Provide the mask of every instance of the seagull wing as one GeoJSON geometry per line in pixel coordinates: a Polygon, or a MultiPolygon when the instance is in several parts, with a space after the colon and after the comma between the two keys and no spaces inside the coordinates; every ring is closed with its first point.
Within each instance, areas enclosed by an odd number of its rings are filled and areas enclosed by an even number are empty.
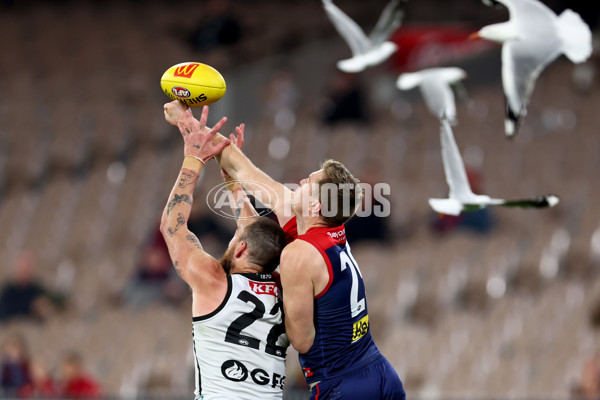
{"type": "MultiPolygon", "coordinates": [[[[496,5],[496,4],[500,3],[506,6],[509,10],[511,19],[522,19],[526,23],[535,24],[545,19],[557,17],[547,6],[537,0],[490,0],[492,4],[496,5]]],[[[489,4],[488,2],[484,0],[484,3],[489,4]]]]}
{"type": "Polygon", "coordinates": [[[447,82],[443,80],[441,76],[431,75],[428,78],[424,79],[420,87],[424,99],[429,109],[436,117],[441,118],[445,117],[452,123],[454,123],[456,119],[456,108],[454,95],[451,88],[447,82]]]}
{"type": "Polygon", "coordinates": [[[560,55],[560,46],[555,46],[542,44],[537,41],[530,41],[526,40],[515,40],[504,43],[502,51],[502,75],[503,85],[507,103],[507,110],[508,118],[516,124],[520,118],[526,114],[526,108],[538,77],[545,67],[560,55]]]}
{"type": "Polygon", "coordinates": [[[376,25],[371,33],[370,32],[369,38],[374,48],[390,38],[389,37],[401,24],[404,13],[403,4],[407,0],[391,0],[384,9],[376,25]]]}
{"type": "Polygon", "coordinates": [[[365,54],[372,46],[369,40],[361,28],[346,14],[342,11],[330,0],[321,0],[329,18],[332,22],[338,32],[344,39],[347,43],[352,51],[353,55],[365,54]]]}
{"type": "Polygon", "coordinates": [[[442,158],[447,182],[450,189],[450,198],[454,198],[466,204],[475,196],[472,191],[467,177],[463,161],[453,135],[449,122],[442,119],[440,134],[442,158]]]}
{"type": "Polygon", "coordinates": [[[510,15],[510,24],[517,34],[518,38],[504,42],[502,56],[502,78],[507,104],[506,134],[510,136],[516,133],[519,119],[525,115],[527,106],[535,85],[536,80],[545,67],[554,60],[563,52],[564,44],[561,36],[558,18],[555,13],[538,0],[493,0],[505,5],[509,9],[510,15]]]}

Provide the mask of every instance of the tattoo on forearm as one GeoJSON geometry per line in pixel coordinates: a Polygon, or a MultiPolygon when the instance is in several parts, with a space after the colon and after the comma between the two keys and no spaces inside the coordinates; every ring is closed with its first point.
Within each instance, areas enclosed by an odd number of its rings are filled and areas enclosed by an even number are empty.
{"type": "Polygon", "coordinates": [[[182,171],[180,177],[178,185],[179,188],[184,188],[189,185],[195,183],[195,175],[193,174],[182,171]]]}
{"type": "Polygon", "coordinates": [[[185,194],[180,195],[176,194],[174,194],[174,198],[173,199],[169,201],[167,208],[167,215],[169,215],[173,208],[178,204],[184,202],[188,203],[191,207],[192,203],[192,200],[189,195],[185,194]]]}
{"type": "Polygon", "coordinates": [[[186,221],[182,213],[178,213],[177,222],[175,228],[168,227],[168,233],[170,237],[173,237],[174,233],[176,233],[180,227],[186,223],[186,221]]]}
{"type": "Polygon", "coordinates": [[[182,271],[179,267],[179,265],[178,261],[174,261],[174,266],[176,270],[178,276],[181,277],[182,277],[182,271]]]}
{"type": "Polygon", "coordinates": [[[196,236],[192,234],[188,234],[186,237],[187,240],[193,244],[194,244],[195,247],[202,250],[203,248],[199,240],[196,236]]]}

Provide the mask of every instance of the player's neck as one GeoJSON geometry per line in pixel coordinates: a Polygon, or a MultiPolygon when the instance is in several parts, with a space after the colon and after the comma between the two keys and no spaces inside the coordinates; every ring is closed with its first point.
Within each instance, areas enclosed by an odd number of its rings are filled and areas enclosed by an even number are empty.
{"type": "Polygon", "coordinates": [[[237,274],[254,273],[258,273],[262,272],[262,268],[261,267],[251,263],[241,262],[235,262],[230,272],[230,274],[237,274]]]}
{"type": "Polygon", "coordinates": [[[328,225],[323,221],[321,217],[306,217],[304,218],[297,218],[297,227],[298,235],[305,234],[309,229],[317,227],[328,227],[328,225]]]}

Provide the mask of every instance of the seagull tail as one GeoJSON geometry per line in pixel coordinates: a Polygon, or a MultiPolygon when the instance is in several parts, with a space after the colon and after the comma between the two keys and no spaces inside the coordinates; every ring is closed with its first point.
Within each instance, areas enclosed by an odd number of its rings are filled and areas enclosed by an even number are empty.
{"type": "Polygon", "coordinates": [[[583,62],[589,58],[592,52],[592,35],[589,27],[578,14],[567,8],[558,18],[558,32],[562,40],[563,44],[562,52],[574,63],[579,63],[583,62]]]}
{"type": "Polygon", "coordinates": [[[456,200],[452,199],[446,199],[430,198],[428,201],[432,209],[441,214],[456,216],[460,215],[463,208],[461,203],[456,200]]]}

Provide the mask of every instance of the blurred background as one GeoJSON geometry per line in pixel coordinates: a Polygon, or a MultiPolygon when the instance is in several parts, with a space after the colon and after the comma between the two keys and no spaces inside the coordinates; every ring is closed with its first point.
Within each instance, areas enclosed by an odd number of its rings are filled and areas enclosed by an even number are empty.
{"type": "MultiPolygon", "coordinates": [[[[391,216],[353,218],[346,231],[367,286],[372,334],[381,350],[396,368],[411,398],[563,398],[600,396],[600,279],[600,210],[595,205],[600,195],[600,122],[599,53],[578,67],[561,57],[540,76],[519,136],[508,141],[503,134],[504,101],[500,77],[500,46],[466,37],[486,24],[507,20],[507,9],[487,7],[478,0],[408,0],[403,26],[391,36],[400,48],[386,63],[354,76],[337,71],[335,61],[349,57],[351,52],[329,22],[319,0],[201,0],[59,1],[5,0],[0,2],[0,334],[1,390],[5,398],[191,397],[194,385],[191,342],[190,292],[175,275],[158,229],[159,218],[182,162],[182,144],[177,130],[164,122],[162,106],[168,100],[158,85],[162,73],[173,64],[194,60],[213,66],[224,75],[228,88],[225,97],[211,108],[211,123],[226,114],[229,132],[240,122],[246,122],[246,153],[261,168],[281,182],[296,183],[329,157],[342,161],[364,182],[390,184],[391,216]],[[453,129],[475,191],[502,198],[523,198],[550,193],[560,195],[561,203],[551,210],[492,209],[458,217],[439,216],[428,207],[427,198],[448,195],[440,153],[438,121],[428,113],[418,91],[400,92],[394,85],[399,73],[433,66],[461,66],[469,75],[457,104],[459,125],[453,129]]],[[[221,181],[214,162],[203,171],[190,224],[208,252],[219,258],[234,232],[234,222],[212,213],[206,206],[206,193],[221,181]]],[[[336,0],[336,4],[368,31],[374,26],[386,0],[336,0]]],[[[285,399],[308,398],[296,355],[290,347],[285,399]]],[[[543,1],[558,13],[568,6],[581,14],[596,32],[599,8],[596,1],[543,1]]]]}

